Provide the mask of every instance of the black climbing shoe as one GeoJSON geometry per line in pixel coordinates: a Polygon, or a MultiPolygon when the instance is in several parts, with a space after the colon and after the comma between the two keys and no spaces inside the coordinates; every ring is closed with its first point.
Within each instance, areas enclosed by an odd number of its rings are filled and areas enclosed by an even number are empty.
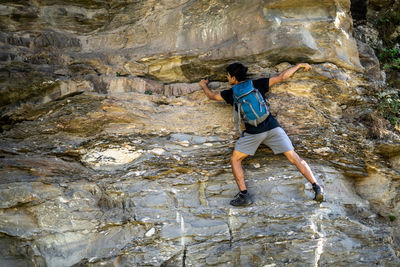
{"type": "Polygon", "coordinates": [[[249,193],[244,194],[240,192],[234,197],[234,199],[230,201],[230,204],[234,206],[247,206],[252,204],[253,202],[253,201],[249,193]]]}
{"type": "Polygon", "coordinates": [[[312,187],[315,193],[315,196],[313,200],[321,202],[325,201],[324,200],[324,196],[323,189],[319,184],[315,183],[312,187]]]}

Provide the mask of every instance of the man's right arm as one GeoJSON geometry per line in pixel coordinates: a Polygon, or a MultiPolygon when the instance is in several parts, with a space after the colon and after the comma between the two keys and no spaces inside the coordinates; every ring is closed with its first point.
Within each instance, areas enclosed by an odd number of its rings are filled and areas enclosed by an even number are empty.
{"type": "Polygon", "coordinates": [[[199,83],[207,97],[212,100],[223,101],[224,101],[220,93],[215,93],[211,91],[208,87],[208,80],[201,80],[199,83]]]}

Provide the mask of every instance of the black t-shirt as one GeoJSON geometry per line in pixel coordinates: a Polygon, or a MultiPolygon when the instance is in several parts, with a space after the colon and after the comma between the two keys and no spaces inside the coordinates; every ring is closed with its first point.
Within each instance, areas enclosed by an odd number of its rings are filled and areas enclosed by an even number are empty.
{"type": "MultiPolygon", "coordinates": [[[[277,120],[270,114],[262,123],[255,127],[251,125],[245,123],[246,132],[250,134],[256,134],[264,132],[275,128],[280,126],[277,120]]],[[[269,78],[263,78],[261,79],[253,80],[253,83],[254,87],[258,89],[265,100],[265,95],[269,90],[269,78]]],[[[233,89],[231,88],[232,89],[225,90],[221,92],[221,95],[224,100],[229,104],[233,105],[234,102],[233,97],[233,89]]]]}

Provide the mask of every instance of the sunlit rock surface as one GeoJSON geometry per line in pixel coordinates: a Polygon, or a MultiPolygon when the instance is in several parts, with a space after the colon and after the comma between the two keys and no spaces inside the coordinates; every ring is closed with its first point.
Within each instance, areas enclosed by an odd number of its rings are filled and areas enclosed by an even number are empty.
{"type": "Polygon", "coordinates": [[[102,1],[3,1],[0,5],[1,23],[0,41],[1,51],[1,82],[4,88],[1,93],[1,106],[22,100],[52,93],[55,87],[45,82],[58,80],[68,80],[72,77],[83,76],[93,83],[93,90],[104,92],[111,81],[106,75],[131,75],[145,77],[165,83],[193,82],[205,77],[224,79],[221,71],[228,62],[240,60],[250,63],[259,62],[261,66],[268,67],[285,61],[292,62],[305,61],[317,63],[327,62],[356,71],[363,71],[358,54],[356,41],[352,37],[352,21],[349,13],[350,1],[306,1],[299,5],[297,1],[274,1],[266,3],[250,1],[235,2],[223,1],[102,1]]]}
{"type": "Polygon", "coordinates": [[[349,1],[269,1],[265,3],[218,1],[2,1],[0,5],[1,124],[0,145],[0,266],[373,266],[400,266],[399,198],[400,158],[399,138],[393,133],[384,140],[377,138],[374,119],[375,97],[383,80],[376,57],[364,40],[354,40],[349,1]],[[327,201],[321,204],[313,201],[312,188],[296,169],[281,155],[274,155],[267,147],[261,147],[255,156],[244,160],[246,181],[256,203],[249,208],[233,208],[228,202],[238,192],[228,161],[236,140],[231,107],[223,103],[209,101],[200,90],[198,79],[208,77],[213,90],[218,91],[229,88],[224,78],[226,64],[239,60],[246,64],[253,79],[274,75],[300,61],[311,63],[314,68],[308,72],[299,71],[290,79],[272,88],[268,95],[272,111],[289,135],[297,151],[311,166],[317,178],[325,188],[327,201]]]}

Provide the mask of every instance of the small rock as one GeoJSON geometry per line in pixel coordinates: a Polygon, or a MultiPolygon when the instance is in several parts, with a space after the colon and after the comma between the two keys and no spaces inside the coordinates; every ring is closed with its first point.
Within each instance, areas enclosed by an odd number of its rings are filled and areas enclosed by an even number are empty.
{"type": "Polygon", "coordinates": [[[254,168],[259,168],[262,166],[258,163],[255,163],[253,164],[254,168]]]}
{"type": "Polygon", "coordinates": [[[102,151],[98,151],[94,150],[86,154],[82,157],[82,161],[87,163],[93,166],[113,166],[126,164],[131,162],[138,158],[142,155],[141,151],[131,151],[130,149],[122,148],[110,148],[102,151]]]}
{"type": "Polygon", "coordinates": [[[178,142],[178,144],[185,147],[189,147],[189,141],[185,140],[185,141],[178,142]]]}
{"type": "Polygon", "coordinates": [[[321,147],[323,148],[314,149],[313,151],[318,154],[323,155],[327,155],[333,151],[328,147],[321,147]]]}
{"type": "Polygon", "coordinates": [[[149,152],[156,155],[161,155],[165,153],[165,150],[161,148],[155,148],[149,151],[149,152]]]}
{"type": "Polygon", "coordinates": [[[146,237],[152,237],[150,236],[154,235],[155,231],[155,228],[152,228],[147,232],[145,234],[146,237]]]}

